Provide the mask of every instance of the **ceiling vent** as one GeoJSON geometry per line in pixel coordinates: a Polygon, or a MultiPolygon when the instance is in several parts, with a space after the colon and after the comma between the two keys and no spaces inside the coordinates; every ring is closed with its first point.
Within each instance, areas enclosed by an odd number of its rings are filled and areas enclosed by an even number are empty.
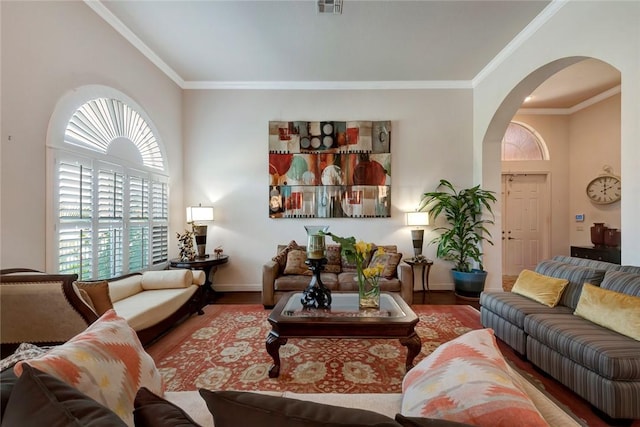
{"type": "Polygon", "coordinates": [[[342,0],[317,0],[318,13],[325,14],[342,14],[342,0]]]}

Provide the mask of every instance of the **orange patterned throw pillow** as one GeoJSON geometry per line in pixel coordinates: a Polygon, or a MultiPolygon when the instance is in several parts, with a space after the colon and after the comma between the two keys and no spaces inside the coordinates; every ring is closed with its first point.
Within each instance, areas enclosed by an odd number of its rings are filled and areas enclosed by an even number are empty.
{"type": "Polygon", "coordinates": [[[435,351],[407,373],[403,381],[402,415],[414,417],[429,417],[489,427],[536,426],[549,426],[524,391],[510,376],[505,359],[498,349],[492,328],[469,332],[438,347],[435,351]]]}
{"type": "Polygon", "coordinates": [[[116,315],[115,310],[109,310],[85,330],[62,345],[55,347],[41,357],[16,364],[14,368],[16,375],[20,376],[23,371],[22,363],[27,363],[41,371],[57,377],[112,410],[129,426],[134,426],[133,414],[135,394],[142,387],[146,387],[154,393],[163,395],[164,387],[161,376],[152,358],[144,350],[135,332],[124,319],[116,315]]]}

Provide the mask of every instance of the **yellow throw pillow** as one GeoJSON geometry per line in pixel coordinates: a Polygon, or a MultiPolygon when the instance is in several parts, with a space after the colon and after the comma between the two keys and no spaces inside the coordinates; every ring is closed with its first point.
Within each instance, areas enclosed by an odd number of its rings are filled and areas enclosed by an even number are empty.
{"type": "Polygon", "coordinates": [[[605,289],[586,283],[585,283],[574,314],[599,325],[634,339],[640,341],[640,297],[633,296],[605,289]]]}
{"type": "Polygon", "coordinates": [[[543,275],[530,270],[522,270],[512,289],[512,292],[526,297],[550,307],[555,307],[559,302],[563,292],[568,284],[568,280],[555,278],[543,275]]]}

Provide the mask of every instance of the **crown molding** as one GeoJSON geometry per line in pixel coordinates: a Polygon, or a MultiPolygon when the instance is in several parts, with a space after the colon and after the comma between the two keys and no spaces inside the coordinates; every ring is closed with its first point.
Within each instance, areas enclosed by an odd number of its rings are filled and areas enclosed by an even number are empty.
{"type": "Polygon", "coordinates": [[[540,29],[545,24],[563,7],[567,4],[569,0],[552,0],[550,4],[541,12],[515,37],[473,78],[473,88],[477,87],[481,82],[510,56],[526,41],[540,29]]]}
{"type": "Polygon", "coordinates": [[[252,81],[188,81],[184,82],[183,89],[206,90],[318,90],[408,90],[431,89],[472,89],[472,81],[453,80],[451,81],[252,81]]]}
{"type": "Polygon", "coordinates": [[[570,108],[570,114],[574,113],[589,107],[604,100],[613,96],[621,93],[621,84],[614,87],[597,95],[578,104],[570,108]]]}
{"type": "Polygon", "coordinates": [[[540,115],[570,115],[587,108],[604,100],[621,93],[621,85],[618,85],[612,88],[569,108],[522,108],[517,111],[517,114],[540,115]]]}
{"type": "Polygon", "coordinates": [[[121,21],[109,10],[104,6],[100,0],[83,0],[87,5],[105,21],[109,24],[120,34],[136,48],[155,65],[180,87],[184,89],[185,81],[149,47],[141,40],[121,21]]]}
{"type": "Polygon", "coordinates": [[[517,110],[516,114],[529,115],[570,115],[569,108],[522,108],[517,110]]]}

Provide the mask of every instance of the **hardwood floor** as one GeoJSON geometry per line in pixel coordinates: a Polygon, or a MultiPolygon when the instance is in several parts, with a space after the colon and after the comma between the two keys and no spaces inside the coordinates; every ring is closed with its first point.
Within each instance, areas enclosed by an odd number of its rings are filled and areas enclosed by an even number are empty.
{"type": "MultiPolygon", "coordinates": [[[[413,305],[470,305],[479,310],[479,304],[477,299],[469,299],[456,296],[453,291],[431,291],[429,292],[415,291],[413,305]]],[[[261,304],[261,296],[260,292],[215,292],[214,303],[219,304],[261,304]]]]}

